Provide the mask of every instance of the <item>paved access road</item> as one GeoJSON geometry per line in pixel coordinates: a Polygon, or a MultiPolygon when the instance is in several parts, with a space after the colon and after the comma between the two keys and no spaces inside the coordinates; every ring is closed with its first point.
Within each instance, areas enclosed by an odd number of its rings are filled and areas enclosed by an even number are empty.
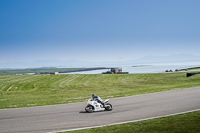
{"type": "Polygon", "coordinates": [[[114,123],[118,123],[122,122],[148,118],[177,113],[182,112],[193,110],[200,109],[200,87],[195,87],[197,88],[192,88],[162,92],[132,96],[120,98],[116,98],[110,99],[110,102],[113,106],[113,111],[107,111],[91,113],[86,113],[84,109],[86,105],[86,102],[82,103],[67,104],[46,106],[34,107],[24,108],[8,109],[4,109],[0,110],[0,133],[21,133],[26,132],[39,133],[57,131],[70,129],[77,128],[88,127],[102,125],[106,125],[114,123]]]}

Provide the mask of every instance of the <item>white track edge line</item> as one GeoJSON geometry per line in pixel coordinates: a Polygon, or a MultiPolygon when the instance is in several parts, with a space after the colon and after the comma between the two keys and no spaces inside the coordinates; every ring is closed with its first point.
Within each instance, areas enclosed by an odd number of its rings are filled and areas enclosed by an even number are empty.
{"type": "Polygon", "coordinates": [[[89,127],[77,128],[65,130],[56,131],[50,132],[46,132],[49,133],[63,132],[72,131],[81,130],[95,128],[109,126],[117,125],[129,123],[142,121],[147,120],[155,119],[158,118],[172,116],[182,114],[193,112],[198,111],[200,111],[200,109],[196,109],[194,110],[193,110],[182,112],[172,114],[159,116],[155,117],[153,117],[142,119],[135,120],[131,121],[127,121],[118,123],[114,123],[105,125],[95,126],[89,127]]]}

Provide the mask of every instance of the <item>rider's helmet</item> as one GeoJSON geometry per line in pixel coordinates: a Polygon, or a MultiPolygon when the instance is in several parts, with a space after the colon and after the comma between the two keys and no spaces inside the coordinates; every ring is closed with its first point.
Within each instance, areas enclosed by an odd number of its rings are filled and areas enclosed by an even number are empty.
{"type": "Polygon", "coordinates": [[[92,98],[93,100],[98,97],[94,94],[92,94],[92,98]]]}

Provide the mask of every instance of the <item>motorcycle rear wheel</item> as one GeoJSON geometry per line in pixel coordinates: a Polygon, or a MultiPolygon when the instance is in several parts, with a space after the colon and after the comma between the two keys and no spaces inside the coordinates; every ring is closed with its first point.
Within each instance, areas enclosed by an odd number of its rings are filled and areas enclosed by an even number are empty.
{"type": "Polygon", "coordinates": [[[110,103],[106,103],[105,108],[105,110],[110,111],[113,109],[111,104],[110,103]]]}

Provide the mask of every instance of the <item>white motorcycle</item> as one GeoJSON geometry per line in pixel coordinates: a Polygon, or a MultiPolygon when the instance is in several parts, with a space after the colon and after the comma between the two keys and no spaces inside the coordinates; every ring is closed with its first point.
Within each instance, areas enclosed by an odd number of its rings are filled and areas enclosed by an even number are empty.
{"type": "Polygon", "coordinates": [[[109,102],[108,104],[109,99],[104,100],[103,103],[104,104],[98,103],[98,102],[91,99],[89,99],[87,103],[87,106],[85,108],[86,112],[91,113],[95,111],[105,111],[103,110],[111,111],[112,110],[112,106],[109,102]]]}

